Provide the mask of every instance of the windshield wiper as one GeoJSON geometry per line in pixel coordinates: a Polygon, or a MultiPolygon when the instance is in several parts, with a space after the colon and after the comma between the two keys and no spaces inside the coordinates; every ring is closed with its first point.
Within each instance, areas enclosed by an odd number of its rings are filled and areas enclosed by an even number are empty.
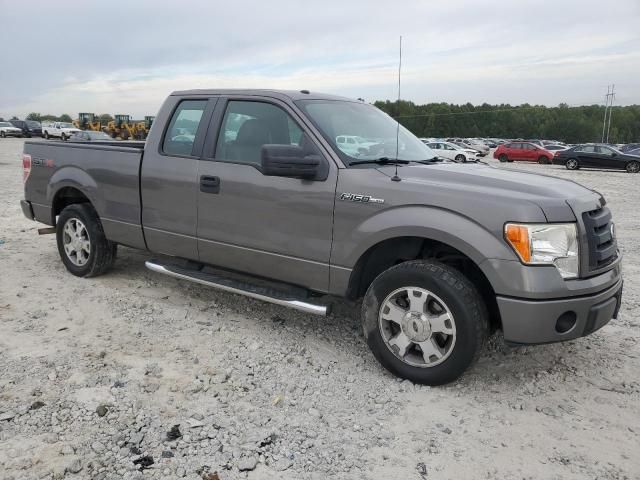
{"type": "Polygon", "coordinates": [[[391,165],[405,165],[411,162],[407,160],[396,159],[392,159],[387,157],[381,157],[377,159],[361,160],[349,162],[349,166],[355,165],[368,164],[391,165]]]}

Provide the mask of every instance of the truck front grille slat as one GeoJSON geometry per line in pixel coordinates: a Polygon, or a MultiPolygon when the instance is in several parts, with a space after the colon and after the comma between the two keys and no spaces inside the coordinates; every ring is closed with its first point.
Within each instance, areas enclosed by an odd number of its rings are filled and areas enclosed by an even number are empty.
{"type": "Polygon", "coordinates": [[[613,262],[617,256],[617,243],[612,234],[610,210],[606,207],[601,208],[583,213],[583,220],[586,231],[588,255],[589,272],[600,269],[613,262]]]}

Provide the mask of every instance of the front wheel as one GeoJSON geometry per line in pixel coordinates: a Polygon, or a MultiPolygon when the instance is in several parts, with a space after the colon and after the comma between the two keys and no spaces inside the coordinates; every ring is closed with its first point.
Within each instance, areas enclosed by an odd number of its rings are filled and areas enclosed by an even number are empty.
{"type": "Polygon", "coordinates": [[[577,160],[572,158],[570,159],[568,159],[565,164],[566,169],[571,170],[576,170],[579,168],[579,164],[577,160]]]}
{"type": "Polygon", "coordinates": [[[106,272],[114,264],[118,245],[106,239],[101,223],[95,210],[90,204],[83,204],[73,204],[64,208],[58,218],[56,226],[56,233],[58,250],[63,263],[69,272],[76,276],[83,277],[91,277],[100,275],[106,272]]]}
{"type": "Polygon", "coordinates": [[[67,139],[66,135],[63,132],[61,135],[61,139],[62,141],[66,141],[67,139]]]}
{"type": "Polygon", "coordinates": [[[3,130],[1,133],[0,131],[0,137],[2,138],[6,138],[6,134],[3,130]]]}
{"type": "Polygon", "coordinates": [[[498,158],[500,162],[504,163],[509,161],[508,156],[505,154],[500,154],[498,158]]]}
{"type": "Polygon", "coordinates": [[[455,158],[456,161],[462,163],[466,162],[467,161],[465,156],[461,154],[458,154],[455,158]]]}
{"type": "Polygon", "coordinates": [[[365,338],[376,359],[393,374],[419,384],[440,385],[454,381],[479,357],[488,331],[488,316],[486,307],[473,284],[457,270],[438,262],[417,260],[402,263],[385,271],[374,280],[364,298],[362,310],[362,321],[365,338]]]}
{"type": "Polygon", "coordinates": [[[44,132],[44,137],[46,140],[50,140],[48,139],[50,138],[48,132],[44,132]]]}
{"type": "Polygon", "coordinates": [[[549,164],[550,162],[550,160],[545,156],[540,156],[538,159],[538,163],[541,164],[549,164]]]}
{"type": "Polygon", "coordinates": [[[640,163],[637,161],[630,161],[626,166],[626,171],[629,173],[638,173],[640,170],[640,163]]]}

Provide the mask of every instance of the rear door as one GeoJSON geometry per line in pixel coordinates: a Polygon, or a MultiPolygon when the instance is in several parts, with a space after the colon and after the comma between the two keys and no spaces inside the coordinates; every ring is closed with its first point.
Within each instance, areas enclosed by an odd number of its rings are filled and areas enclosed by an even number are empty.
{"type": "Polygon", "coordinates": [[[510,160],[521,160],[523,159],[522,148],[522,143],[517,142],[513,142],[513,143],[507,145],[507,156],[508,156],[510,160]]]}
{"type": "Polygon", "coordinates": [[[585,146],[578,147],[575,151],[577,155],[579,162],[580,166],[585,167],[599,167],[599,156],[596,152],[595,146],[591,145],[583,145],[585,146]]]}
{"type": "MultiPolygon", "coordinates": [[[[337,166],[324,152],[304,121],[289,105],[274,98],[236,96],[220,100],[211,124],[204,158],[200,163],[198,173],[200,184],[198,195],[198,245],[200,260],[205,263],[307,287],[319,291],[328,291],[334,202],[338,171],[337,166]],[[320,155],[328,170],[327,178],[321,182],[281,177],[265,176],[260,172],[261,150],[263,144],[298,144],[307,152],[320,155]]],[[[345,136],[345,144],[354,139],[345,136]]]]}
{"type": "MultiPolygon", "coordinates": [[[[170,104],[163,107],[157,125],[165,125],[165,130],[159,134],[159,138],[151,138],[147,141],[148,145],[159,145],[157,150],[145,149],[141,171],[142,220],[146,242],[149,249],[154,252],[196,260],[198,256],[196,233],[197,225],[197,206],[199,185],[198,178],[198,165],[209,120],[218,98],[195,97],[191,98],[169,97],[170,104]]],[[[152,135],[159,133],[152,131],[152,135]]]]}

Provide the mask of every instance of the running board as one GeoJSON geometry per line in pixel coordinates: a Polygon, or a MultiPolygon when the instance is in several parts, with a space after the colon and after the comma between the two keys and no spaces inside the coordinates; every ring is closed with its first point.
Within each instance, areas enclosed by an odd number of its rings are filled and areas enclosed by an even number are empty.
{"type": "Polygon", "coordinates": [[[182,266],[155,260],[147,260],[144,265],[150,270],[180,279],[187,280],[228,292],[242,295],[252,298],[287,307],[307,313],[323,316],[327,315],[329,310],[328,306],[313,304],[301,300],[307,291],[299,287],[281,288],[275,288],[266,284],[262,285],[232,278],[215,273],[206,272],[201,269],[186,268],[182,266]]]}

